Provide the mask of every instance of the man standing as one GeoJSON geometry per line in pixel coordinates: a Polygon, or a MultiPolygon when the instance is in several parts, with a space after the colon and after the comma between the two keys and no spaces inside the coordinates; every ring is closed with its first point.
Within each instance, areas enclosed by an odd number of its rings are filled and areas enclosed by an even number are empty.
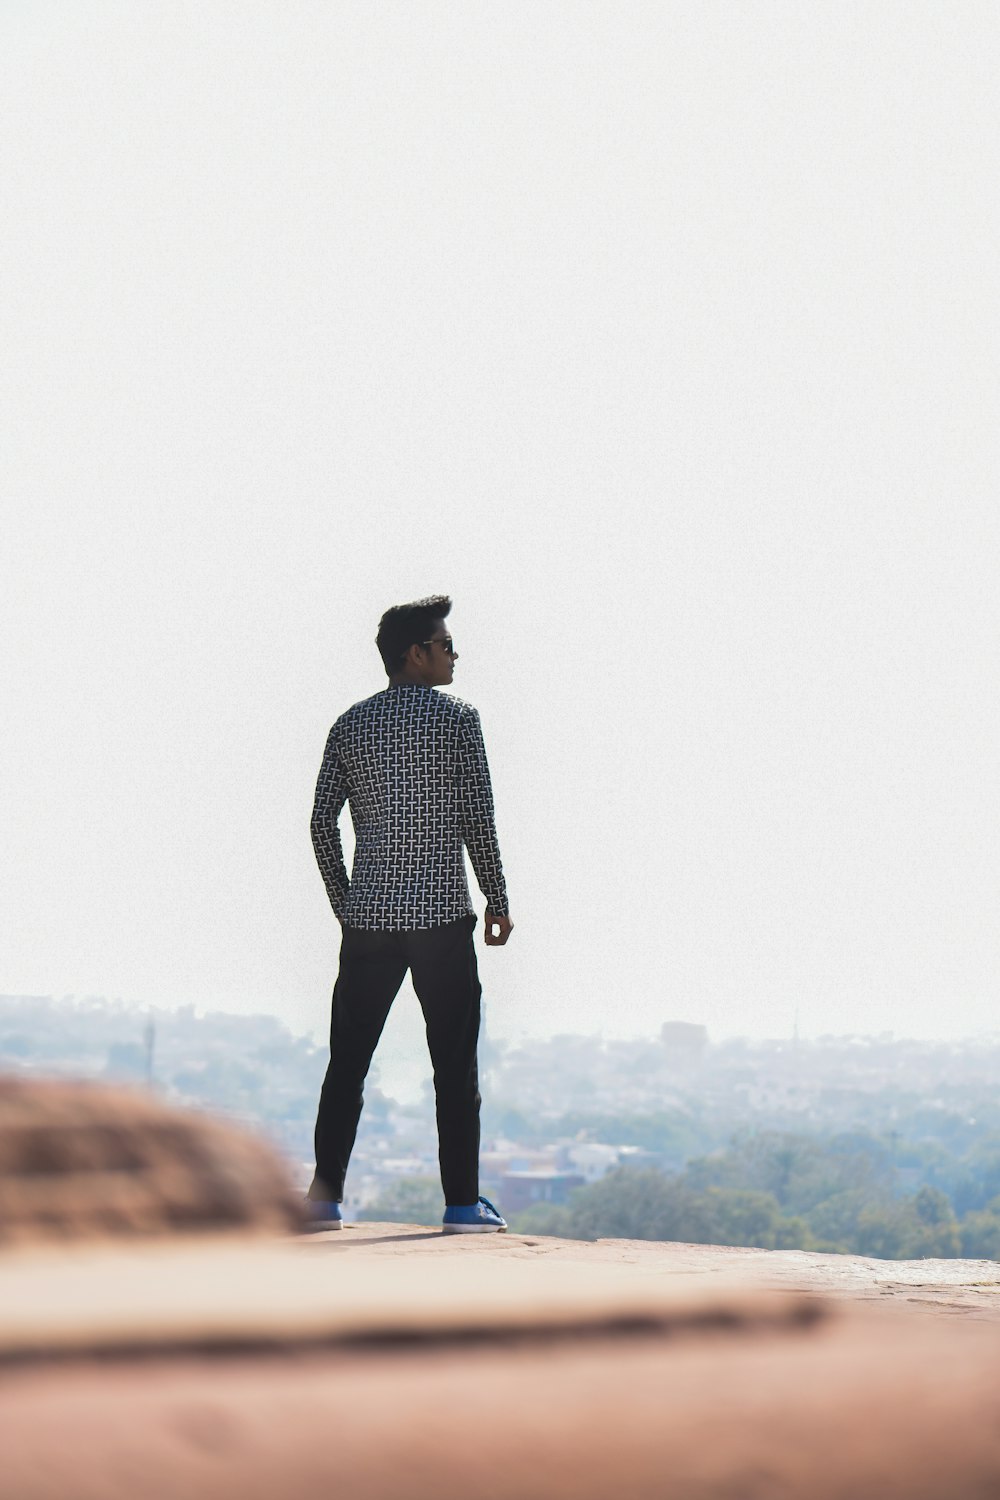
{"type": "Polygon", "coordinates": [[[486,902],[485,941],[491,947],[506,944],[512,928],[495,827],[491,785],[479,717],[474,707],[436,689],[452,683],[457,655],[445,622],[452,605],[449,597],[437,596],[386,610],[376,640],[389,680],[387,688],[350,708],[331,728],[317,786],[311,829],[314,849],[332,907],[343,928],[339,972],[333,996],[329,1067],[322,1087],[315,1132],[316,1172],[308,1197],[315,1224],[339,1229],[345,1176],[363,1103],[363,1084],[390,1008],[408,970],[425,1019],[433,1070],[446,1232],[501,1232],[507,1225],[493,1205],[479,1195],[479,1108],[477,1056],[481,993],[473,937],[475,922],[463,857],[464,844],[486,902]],[[345,867],[337,819],[348,800],[357,842],[351,879],[345,867]]]}

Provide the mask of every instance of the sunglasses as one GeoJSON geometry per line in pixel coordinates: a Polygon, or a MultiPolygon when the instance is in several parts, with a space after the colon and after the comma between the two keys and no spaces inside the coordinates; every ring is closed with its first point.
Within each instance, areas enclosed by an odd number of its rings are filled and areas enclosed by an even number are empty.
{"type": "Polygon", "coordinates": [[[441,645],[448,654],[454,657],[456,654],[452,637],[450,636],[435,638],[420,643],[424,646],[429,646],[435,644],[441,645]]]}

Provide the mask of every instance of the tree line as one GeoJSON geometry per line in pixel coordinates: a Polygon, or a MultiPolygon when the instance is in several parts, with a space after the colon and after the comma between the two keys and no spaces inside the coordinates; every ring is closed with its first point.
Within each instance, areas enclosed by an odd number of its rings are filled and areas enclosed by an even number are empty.
{"type": "MultiPolygon", "coordinates": [[[[886,1259],[961,1258],[1000,1260],[1000,1133],[979,1141],[972,1156],[954,1161],[933,1142],[923,1147],[858,1131],[824,1136],[747,1129],[723,1147],[691,1160],[681,1171],[620,1165],[594,1184],[574,1190],[565,1204],[542,1203],[509,1218],[512,1231],[585,1240],[618,1238],[856,1254],[886,1259]],[[918,1181],[911,1191],[903,1186],[915,1177],[918,1181]],[[932,1181],[935,1175],[952,1190],[932,1181]]],[[[434,1224],[441,1215],[440,1184],[430,1177],[408,1177],[388,1185],[363,1219],[434,1224]]]]}
{"type": "Polygon", "coordinates": [[[925,1181],[912,1192],[899,1190],[911,1167],[898,1165],[912,1155],[895,1142],[853,1132],[826,1139],[767,1130],[739,1135],[725,1149],[691,1160],[681,1172],[618,1167],[597,1183],[576,1190],[565,1205],[538,1205],[514,1217],[510,1226],[519,1231],[581,1239],[626,1238],[856,1254],[888,1259],[953,1258],[1000,1259],[1000,1136],[983,1143],[973,1168],[954,1175],[964,1209],[960,1215],[945,1188],[925,1181]]]}

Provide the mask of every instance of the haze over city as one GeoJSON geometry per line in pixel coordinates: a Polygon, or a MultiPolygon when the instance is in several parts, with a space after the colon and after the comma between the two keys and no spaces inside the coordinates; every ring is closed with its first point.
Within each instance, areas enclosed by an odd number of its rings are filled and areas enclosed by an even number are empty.
{"type": "MultiPolygon", "coordinates": [[[[438,591],[452,594],[457,691],[482,713],[515,933],[480,959],[491,1033],[653,1035],[668,1017],[705,1023],[713,1037],[865,1032],[942,1038],[997,1028],[997,518],[993,271],[997,231],[996,12],[986,4],[703,4],[149,5],[7,8],[0,51],[6,300],[0,370],[5,413],[0,619],[4,658],[0,992],[118,996],[131,1004],[275,1013],[297,1032],[326,1030],[338,939],[307,832],[326,729],[343,709],[385,684],[374,632],[387,605],[438,591]]],[[[388,1053],[401,1063],[421,1046],[413,997],[394,1015],[388,1053]]]]}

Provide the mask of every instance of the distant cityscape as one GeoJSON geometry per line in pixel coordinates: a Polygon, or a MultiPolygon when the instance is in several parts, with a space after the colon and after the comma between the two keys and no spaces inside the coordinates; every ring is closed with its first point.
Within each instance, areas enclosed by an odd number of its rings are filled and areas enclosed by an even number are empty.
{"type": "MultiPolygon", "coordinates": [[[[891,1036],[713,1042],[701,1025],[667,1020],[656,1038],[625,1041],[578,1035],[506,1044],[484,1036],[482,1185],[518,1228],[590,1238],[627,1230],[638,1237],[858,1251],[889,1256],[923,1254],[1000,1257],[1000,1037],[951,1042],[897,1039],[891,1036]]],[[[179,1104],[218,1112],[266,1135],[286,1157],[304,1187],[309,1178],[316,1102],[328,1055],[312,1038],[296,1036],[275,1016],[139,1009],[106,1000],[0,995],[0,1072],[84,1077],[150,1087],[179,1104]]],[[[417,1102],[400,1103],[382,1091],[374,1068],[346,1189],[345,1216],[437,1222],[441,1208],[431,1083],[417,1102]]]]}

